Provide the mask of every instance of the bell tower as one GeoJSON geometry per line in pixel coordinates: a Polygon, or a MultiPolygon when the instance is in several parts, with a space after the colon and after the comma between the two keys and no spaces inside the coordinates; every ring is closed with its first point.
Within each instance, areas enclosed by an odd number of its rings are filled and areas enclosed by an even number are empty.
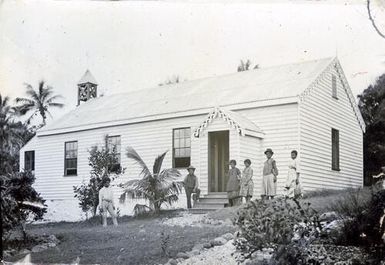
{"type": "Polygon", "coordinates": [[[97,87],[98,85],[95,79],[89,70],[88,69],[80,80],[77,85],[78,87],[78,106],[80,105],[81,101],[88,101],[89,99],[96,98],[97,96],[97,87]]]}

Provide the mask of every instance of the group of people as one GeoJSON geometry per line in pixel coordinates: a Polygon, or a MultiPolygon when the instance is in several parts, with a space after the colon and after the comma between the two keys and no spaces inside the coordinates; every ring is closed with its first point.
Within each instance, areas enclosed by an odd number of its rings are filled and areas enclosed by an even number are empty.
{"type": "MultiPolygon", "coordinates": [[[[229,160],[230,168],[228,172],[228,180],[226,188],[230,207],[241,204],[243,200],[247,202],[252,198],[254,189],[253,172],[250,159],[244,160],[244,168],[242,171],[236,167],[237,164],[235,160],[229,160]]],[[[271,199],[276,196],[278,171],[276,162],[273,158],[274,152],[269,148],[265,150],[266,160],[263,167],[262,188],[262,198],[267,199],[271,199]]],[[[118,225],[115,210],[113,190],[110,186],[111,181],[106,174],[103,174],[103,186],[99,192],[99,208],[102,214],[103,227],[107,225],[107,211],[112,217],[113,223],[116,227],[118,225]]],[[[300,174],[299,169],[299,165],[297,159],[298,154],[296,150],[291,151],[291,159],[289,164],[285,189],[287,197],[300,197],[302,192],[300,185],[299,178],[300,174]]],[[[187,198],[187,207],[192,208],[191,198],[195,201],[199,201],[200,192],[198,179],[195,173],[195,167],[190,166],[187,168],[188,173],[183,182],[187,198]]]]}
{"type": "MultiPolygon", "coordinates": [[[[252,198],[254,189],[253,172],[250,159],[246,159],[244,162],[244,168],[242,172],[236,166],[237,164],[235,160],[229,160],[230,168],[228,174],[228,180],[226,189],[230,206],[240,205],[244,201],[248,202],[252,198]]],[[[268,147],[264,153],[266,156],[266,160],[263,167],[262,186],[262,199],[273,199],[277,192],[277,184],[278,170],[276,162],[273,157],[274,151],[268,147]]],[[[299,164],[297,160],[298,152],[294,149],[291,153],[291,159],[289,163],[285,188],[285,196],[292,198],[297,198],[302,196],[302,190],[299,179],[300,175],[299,164]]],[[[184,182],[187,199],[187,207],[192,208],[191,199],[195,201],[199,200],[200,191],[198,181],[198,179],[195,174],[195,169],[192,165],[187,168],[189,174],[185,177],[184,182]]]]}

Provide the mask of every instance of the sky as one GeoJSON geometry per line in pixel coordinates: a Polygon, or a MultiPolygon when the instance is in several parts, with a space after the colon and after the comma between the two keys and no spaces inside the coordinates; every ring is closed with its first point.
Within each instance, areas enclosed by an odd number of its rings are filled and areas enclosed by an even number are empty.
{"type": "MultiPolygon", "coordinates": [[[[13,98],[24,95],[26,82],[37,88],[39,80],[44,80],[54,88],[55,92],[63,96],[62,102],[67,106],[63,109],[52,112],[55,119],[77,106],[77,83],[88,68],[98,82],[98,93],[108,95],[153,87],[156,94],[156,85],[176,75],[188,80],[236,72],[240,59],[248,59],[262,67],[335,56],[340,60],[354,95],[359,94],[380,75],[385,73],[385,40],[376,33],[368,18],[365,1],[212,1],[47,1],[20,0],[12,1],[0,0],[0,94],[13,98]]],[[[380,28],[385,30],[385,0],[377,0],[373,6],[373,11],[380,28]]]]}

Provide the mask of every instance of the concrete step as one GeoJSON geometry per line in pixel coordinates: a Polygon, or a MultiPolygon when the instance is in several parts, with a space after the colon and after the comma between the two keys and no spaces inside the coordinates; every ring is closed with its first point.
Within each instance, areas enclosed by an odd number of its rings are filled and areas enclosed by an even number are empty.
{"type": "Polygon", "coordinates": [[[225,204],[228,203],[228,199],[226,198],[217,198],[205,197],[201,197],[199,201],[199,202],[204,203],[221,203],[225,204]]]}
{"type": "Polygon", "coordinates": [[[225,192],[219,192],[217,193],[210,193],[206,195],[202,196],[205,198],[222,198],[227,199],[227,193],[225,192]]]}

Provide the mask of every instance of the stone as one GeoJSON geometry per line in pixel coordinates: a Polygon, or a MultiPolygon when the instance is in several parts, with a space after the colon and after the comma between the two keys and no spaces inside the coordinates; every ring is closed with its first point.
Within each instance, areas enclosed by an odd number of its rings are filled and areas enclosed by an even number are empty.
{"type": "Polygon", "coordinates": [[[212,247],[212,244],[208,242],[207,242],[203,244],[203,247],[207,249],[212,247]]]}
{"type": "Polygon", "coordinates": [[[223,237],[223,238],[229,241],[230,239],[231,241],[234,237],[232,233],[227,233],[221,236],[223,237]]]}
{"type": "Polygon", "coordinates": [[[320,221],[323,222],[329,222],[339,219],[338,214],[336,212],[332,211],[333,212],[327,212],[320,215],[320,221]]]}
{"type": "Polygon", "coordinates": [[[46,244],[42,244],[34,246],[31,250],[33,253],[37,253],[45,250],[48,249],[48,245],[46,244]]]}
{"type": "Polygon", "coordinates": [[[168,264],[172,265],[176,265],[179,263],[174,259],[170,259],[168,262],[168,264]]]}
{"type": "Polygon", "coordinates": [[[184,252],[179,252],[176,256],[177,259],[181,258],[182,259],[187,259],[191,256],[190,255],[184,252]]]}
{"type": "Polygon", "coordinates": [[[196,249],[194,249],[188,253],[190,253],[190,256],[196,256],[200,254],[200,250],[196,249]]]}
{"type": "Polygon", "coordinates": [[[24,249],[20,251],[19,254],[24,255],[29,254],[31,251],[27,249],[24,249]]]}
{"type": "Polygon", "coordinates": [[[198,244],[194,245],[194,246],[192,250],[196,250],[200,251],[204,248],[204,244],[198,244]]]}
{"type": "Polygon", "coordinates": [[[57,245],[57,244],[53,242],[49,242],[48,244],[47,242],[47,246],[50,248],[58,246],[57,245]]]}
{"type": "Polygon", "coordinates": [[[141,229],[140,228],[139,233],[145,233],[146,232],[145,229],[141,229]]]}
{"type": "Polygon", "coordinates": [[[218,237],[218,238],[213,239],[215,240],[210,241],[211,245],[215,246],[219,246],[223,245],[227,243],[227,240],[226,239],[222,237],[218,237]]]}

